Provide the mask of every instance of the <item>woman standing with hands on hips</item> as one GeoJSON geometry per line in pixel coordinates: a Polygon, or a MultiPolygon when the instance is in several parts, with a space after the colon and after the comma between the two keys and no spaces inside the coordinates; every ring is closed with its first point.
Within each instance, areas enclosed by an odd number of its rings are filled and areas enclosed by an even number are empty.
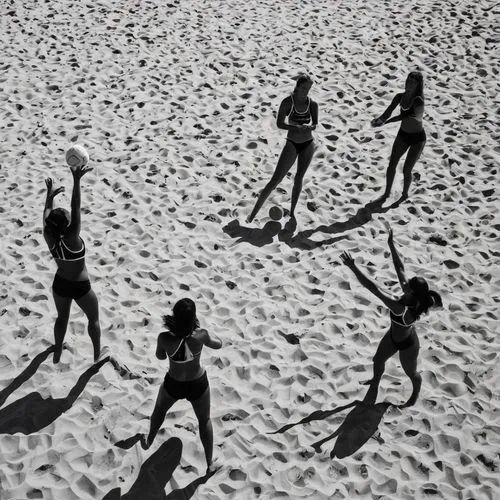
{"type": "Polygon", "coordinates": [[[316,128],[318,121],[318,106],[316,102],[312,101],[308,95],[313,83],[312,79],[306,75],[301,75],[297,78],[294,92],[282,101],[278,112],[277,121],[278,128],[288,131],[285,145],[280,156],[274,173],[271,179],[262,191],[251,213],[246,221],[251,223],[270,194],[281,182],[297,159],[297,170],[294,180],[291,203],[290,218],[295,220],[295,210],[302,187],[302,181],[313,157],[314,147],[312,132],[316,128]],[[284,121],[288,117],[288,124],[284,121]]]}
{"type": "Polygon", "coordinates": [[[384,303],[389,310],[391,323],[389,329],[380,342],[373,360],[373,378],[368,382],[370,386],[364,399],[367,403],[374,404],[377,397],[378,387],[385,368],[385,362],[398,351],[402,367],[412,382],[412,394],[406,403],[400,406],[401,408],[413,405],[416,401],[420,391],[422,379],[417,370],[417,362],[419,350],[419,342],[414,323],[432,307],[442,307],[441,298],[437,292],[430,290],[428,284],[424,278],[416,276],[407,281],[403,264],[394,245],[393,234],[390,228],[388,242],[395,268],[403,293],[400,298],[394,299],[379,289],[377,285],[360,270],[355,263],[353,258],[345,251],[341,256],[343,263],[352,270],[360,283],[384,303]]]}
{"type": "Polygon", "coordinates": [[[93,344],[94,361],[98,360],[100,353],[100,339],[101,333],[99,319],[98,303],[96,295],[91,288],[89,277],[85,262],[85,245],[80,235],[81,224],[80,207],[81,202],[80,185],[80,179],[93,169],[86,166],[71,167],[74,182],[71,201],[71,215],[63,208],[53,208],[53,199],[64,190],[64,186],[54,189],[52,178],[46,178],[47,194],[43,217],[43,236],[56,263],[57,269],[52,287],[53,295],[57,311],[57,318],[54,326],[55,348],[53,357],[54,363],[58,363],[62,353],[63,343],[67,328],[72,301],[74,300],[87,316],[88,322],[88,332],[93,344]]]}
{"type": "Polygon", "coordinates": [[[376,127],[393,122],[401,121],[401,125],[393,145],[386,175],[386,187],[384,193],[377,201],[383,202],[389,197],[395,175],[397,165],[402,156],[407,153],[403,169],[404,180],[401,200],[407,199],[412,179],[412,171],[422,152],[426,141],[426,135],[422,121],[424,109],[423,82],[423,75],[417,71],[411,71],[407,77],[404,92],[396,94],[386,111],[379,117],[371,121],[371,125],[376,127]],[[399,104],[401,111],[397,116],[390,118],[391,114],[399,104]]]}

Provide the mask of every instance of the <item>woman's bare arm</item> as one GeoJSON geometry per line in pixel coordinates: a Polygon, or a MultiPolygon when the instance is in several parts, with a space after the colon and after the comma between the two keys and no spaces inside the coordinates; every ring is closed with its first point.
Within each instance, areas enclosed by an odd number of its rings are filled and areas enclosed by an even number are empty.
{"type": "Polygon", "coordinates": [[[344,252],[341,256],[343,263],[352,270],[360,283],[384,303],[390,310],[396,314],[401,314],[404,310],[404,306],[397,301],[381,291],[375,283],[358,268],[354,261],[348,253],[344,252]]]}
{"type": "Polygon", "coordinates": [[[392,229],[389,228],[388,244],[390,249],[393,262],[402,290],[406,292],[408,287],[407,280],[405,275],[405,271],[403,262],[398,253],[394,243],[392,229]]]}
{"type": "Polygon", "coordinates": [[[202,329],[200,333],[201,333],[201,338],[203,342],[204,345],[212,349],[220,349],[222,346],[222,340],[214,334],[210,335],[207,330],[203,329],[202,329]]]}
{"type": "Polygon", "coordinates": [[[300,130],[304,128],[304,125],[296,126],[298,125],[291,125],[285,122],[286,117],[290,114],[292,104],[291,102],[291,98],[287,96],[281,103],[278,112],[277,119],[276,123],[278,128],[285,130],[300,130]]]}
{"type": "Polygon", "coordinates": [[[401,93],[396,94],[391,103],[387,108],[382,115],[372,121],[372,125],[380,125],[394,121],[397,121],[401,119],[401,115],[395,117],[390,120],[389,119],[392,114],[394,110],[401,101],[403,94],[401,93]]]}

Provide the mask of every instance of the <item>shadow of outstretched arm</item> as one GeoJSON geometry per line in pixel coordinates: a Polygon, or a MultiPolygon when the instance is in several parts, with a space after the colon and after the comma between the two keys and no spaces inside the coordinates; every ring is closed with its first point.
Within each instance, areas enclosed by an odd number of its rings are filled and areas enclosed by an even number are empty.
{"type": "Polygon", "coordinates": [[[0,392],[0,406],[1,408],[9,396],[25,382],[34,375],[39,367],[48,357],[54,350],[54,346],[50,346],[49,348],[36,356],[20,375],[19,375],[5,388],[0,392]]]}
{"type": "Polygon", "coordinates": [[[288,424],[277,430],[268,434],[282,433],[295,426],[300,424],[304,424],[312,421],[325,419],[332,415],[351,407],[355,406],[346,417],[344,421],[335,432],[323,439],[312,444],[316,452],[321,452],[321,446],[328,441],[338,437],[334,447],[330,454],[331,458],[337,457],[342,458],[351,455],[361,448],[376,431],[385,412],[393,404],[385,402],[373,405],[356,399],[355,401],[347,405],[336,408],[332,410],[318,410],[296,423],[288,424]]]}
{"type": "Polygon", "coordinates": [[[0,412],[0,433],[9,434],[14,434],[18,432],[27,435],[37,432],[53,422],[63,413],[70,409],[78,397],[83,391],[90,378],[97,373],[104,364],[109,361],[109,356],[93,365],[80,376],[76,384],[71,390],[66,398],[54,399],[50,397],[45,399],[37,392],[33,392],[4,408],[0,412]]]}

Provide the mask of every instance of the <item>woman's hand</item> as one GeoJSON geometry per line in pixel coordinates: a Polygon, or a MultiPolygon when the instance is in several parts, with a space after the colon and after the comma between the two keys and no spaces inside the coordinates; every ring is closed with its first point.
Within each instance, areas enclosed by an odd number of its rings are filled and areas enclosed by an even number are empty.
{"type": "Polygon", "coordinates": [[[45,181],[47,188],[47,197],[49,200],[53,200],[56,196],[65,190],[66,189],[62,186],[54,190],[53,187],[53,179],[48,177],[45,181]]]}
{"type": "Polygon", "coordinates": [[[371,122],[372,127],[377,127],[382,125],[386,122],[380,117],[374,118],[371,122]]]}
{"type": "Polygon", "coordinates": [[[348,252],[343,252],[340,257],[344,265],[345,265],[349,268],[352,269],[355,267],[355,263],[353,258],[352,258],[348,252]]]}
{"type": "Polygon", "coordinates": [[[75,167],[71,168],[72,176],[73,174],[74,179],[78,179],[82,178],[85,174],[93,170],[93,168],[86,166],[77,166],[79,167],[75,167]]]}

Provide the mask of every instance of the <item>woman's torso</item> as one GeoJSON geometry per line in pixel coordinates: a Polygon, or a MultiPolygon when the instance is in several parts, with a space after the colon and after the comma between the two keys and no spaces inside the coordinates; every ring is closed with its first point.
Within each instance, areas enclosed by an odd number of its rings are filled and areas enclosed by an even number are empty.
{"type": "Polygon", "coordinates": [[[418,97],[414,98],[412,102],[405,105],[403,96],[400,104],[402,117],[401,122],[401,129],[407,133],[416,133],[423,130],[423,124],[424,102],[422,98],[418,97]]]}
{"type": "Polygon", "coordinates": [[[406,338],[415,330],[414,325],[416,319],[414,310],[410,307],[405,306],[405,308],[402,314],[397,315],[390,310],[391,328],[391,335],[393,339],[397,342],[401,342],[406,338]]]}
{"type": "MultiPolygon", "coordinates": [[[[290,111],[287,116],[289,125],[309,125],[312,121],[311,109],[312,103],[311,99],[308,96],[305,101],[300,102],[292,95],[289,97],[290,101],[290,111]]],[[[292,129],[288,130],[287,139],[297,143],[302,143],[313,139],[312,130],[302,130],[292,129]]]]}
{"type": "Polygon", "coordinates": [[[85,281],[89,278],[85,262],[85,246],[83,241],[79,236],[71,237],[57,238],[46,233],[44,236],[50,251],[57,265],[57,274],[66,280],[75,281],[85,281]]]}
{"type": "Polygon", "coordinates": [[[204,371],[200,364],[201,353],[204,345],[200,337],[199,330],[195,330],[192,334],[184,339],[168,331],[164,337],[165,341],[164,347],[169,359],[169,368],[168,372],[171,377],[177,380],[182,381],[194,380],[202,376],[204,371]],[[176,357],[182,358],[177,361],[171,358],[176,357]],[[185,342],[187,349],[180,343],[185,342]],[[185,357],[186,353],[188,360],[185,357]]]}

